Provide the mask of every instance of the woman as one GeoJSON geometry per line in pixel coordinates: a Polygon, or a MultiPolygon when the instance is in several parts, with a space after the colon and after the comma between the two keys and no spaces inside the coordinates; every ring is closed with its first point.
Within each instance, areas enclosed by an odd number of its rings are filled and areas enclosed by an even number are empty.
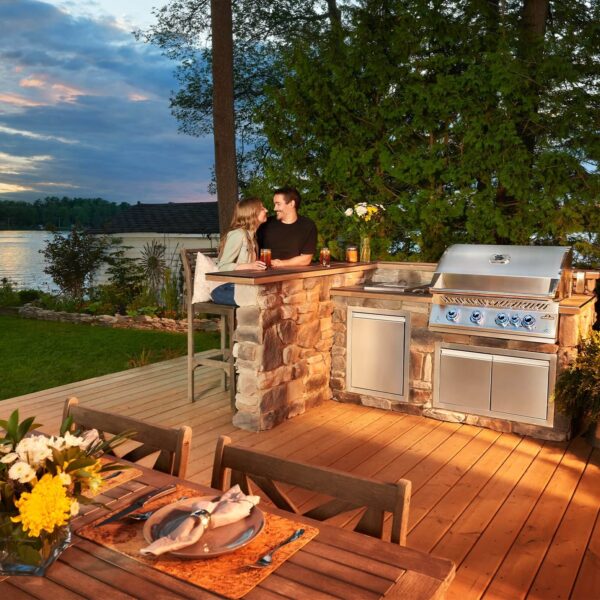
{"type": "MultiPolygon", "coordinates": [[[[259,198],[248,198],[237,203],[228,231],[222,238],[219,249],[218,267],[219,271],[246,270],[263,270],[267,267],[264,262],[257,260],[258,248],[256,240],[256,229],[267,220],[267,210],[259,198]]],[[[234,295],[234,284],[226,283],[215,288],[212,292],[211,297],[215,303],[231,305],[235,306],[234,295]]]]}

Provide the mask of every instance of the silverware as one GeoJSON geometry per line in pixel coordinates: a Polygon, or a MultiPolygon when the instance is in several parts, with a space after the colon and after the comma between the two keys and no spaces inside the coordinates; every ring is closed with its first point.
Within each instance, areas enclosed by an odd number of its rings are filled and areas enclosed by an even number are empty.
{"type": "Polygon", "coordinates": [[[98,527],[121,519],[145,505],[150,500],[159,498],[170,493],[176,489],[176,485],[173,484],[168,486],[155,490],[141,496],[124,508],[96,525],[98,527]]]}
{"type": "Polygon", "coordinates": [[[102,482],[107,481],[116,477],[120,475],[120,474],[124,472],[121,470],[117,470],[119,471],[115,471],[108,475],[104,477],[103,476],[102,482]]]}
{"type": "Polygon", "coordinates": [[[272,563],[272,557],[274,553],[282,547],[298,539],[305,533],[305,529],[298,529],[289,537],[275,546],[266,554],[257,559],[255,562],[245,566],[255,568],[264,568],[270,566],[272,563]]]}
{"type": "MultiPolygon", "coordinates": [[[[135,521],[145,521],[149,519],[158,509],[148,511],[139,513],[133,513],[128,515],[128,518],[135,521]]],[[[187,496],[184,496],[177,499],[176,501],[181,501],[187,499],[187,496]]]]}

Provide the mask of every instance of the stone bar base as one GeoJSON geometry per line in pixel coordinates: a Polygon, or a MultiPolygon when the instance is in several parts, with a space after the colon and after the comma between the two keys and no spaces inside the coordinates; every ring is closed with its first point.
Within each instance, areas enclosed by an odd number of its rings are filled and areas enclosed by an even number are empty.
{"type": "Polygon", "coordinates": [[[330,295],[330,288],[357,285],[364,281],[364,273],[360,271],[333,275],[324,275],[257,285],[235,284],[235,299],[238,304],[234,351],[236,369],[238,374],[236,402],[237,412],[233,418],[233,424],[238,427],[254,431],[270,429],[285,420],[302,413],[307,409],[331,398],[330,382],[331,356],[334,334],[332,318],[333,306],[330,295]]]}

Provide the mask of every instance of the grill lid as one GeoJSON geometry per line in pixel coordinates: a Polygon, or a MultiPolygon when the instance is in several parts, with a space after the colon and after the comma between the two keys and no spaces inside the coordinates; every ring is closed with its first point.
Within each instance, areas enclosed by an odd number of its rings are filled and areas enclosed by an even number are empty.
{"type": "Polygon", "coordinates": [[[547,299],[556,297],[559,292],[559,283],[569,275],[571,262],[571,247],[545,246],[477,245],[457,244],[449,247],[444,253],[437,267],[430,290],[433,293],[449,293],[454,294],[510,296],[547,299]]]}

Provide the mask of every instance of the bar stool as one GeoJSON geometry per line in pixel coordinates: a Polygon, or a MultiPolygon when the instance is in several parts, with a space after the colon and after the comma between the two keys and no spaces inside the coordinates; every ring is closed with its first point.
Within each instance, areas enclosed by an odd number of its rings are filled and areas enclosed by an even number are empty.
{"type": "Polygon", "coordinates": [[[233,351],[233,336],[235,328],[235,311],[236,307],[217,303],[210,301],[193,303],[194,276],[197,254],[201,252],[208,256],[216,256],[216,250],[182,248],[180,252],[184,273],[186,288],[185,292],[188,318],[188,357],[187,364],[188,398],[191,402],[195,402],[195,369],[200,366],[217,368],[222,370],[222,385],[224,390],[229,389],[231,407],[235,412],[235,404],[236,384],[233,351]],[[200,313],[218,315],[220,319],[220,329],[221,333],[220,348],[206,352],[200,356],[196,356],[194,344],[194,315],[200,313]]]}

